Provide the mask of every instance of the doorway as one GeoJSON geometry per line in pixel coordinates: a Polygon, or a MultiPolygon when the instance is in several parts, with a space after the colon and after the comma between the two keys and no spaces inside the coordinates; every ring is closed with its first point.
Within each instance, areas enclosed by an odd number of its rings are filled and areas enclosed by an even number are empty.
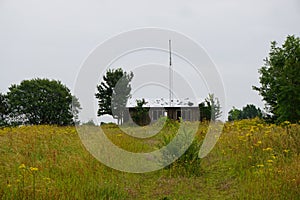
{"type": "Polygon", "coordinates": [[[181,116],[182,117],[181,113],[182,115],[181,110],[178,110],[176,114],[177,114],[177,118],[175,119],[180,120],[181,116]]]}

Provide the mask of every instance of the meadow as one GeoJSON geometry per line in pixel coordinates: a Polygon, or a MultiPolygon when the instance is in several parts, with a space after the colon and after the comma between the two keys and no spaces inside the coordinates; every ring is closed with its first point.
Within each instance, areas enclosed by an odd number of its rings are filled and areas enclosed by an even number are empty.
{"type": "MultiPolygon", "coordinates": [[[[195,140],[183,156],[167,167],[157,171],[137,174],[118,171],[103,165],[86,150],[81,141],[75,127],[39,126],[26,126],[0,129],[0,199],[165,199],[277,199],[300,199],[300,125],[287,122],[280,125],[267,124],[258,119],[252,119],[225,123],[222,134],[213,150],[203,159],[198,159],[198,152],[208,128],[208,123],[201,123],[196,134],[195,140]]],[[[168,122],[159,134],[147,139],[137,139],[124,134],[116,125],[110,124],[101,126],[107,137],[118,146],[133,152],[148,152],[161,147],[171,141],[178,126],[178,122],[168,122]]]]}

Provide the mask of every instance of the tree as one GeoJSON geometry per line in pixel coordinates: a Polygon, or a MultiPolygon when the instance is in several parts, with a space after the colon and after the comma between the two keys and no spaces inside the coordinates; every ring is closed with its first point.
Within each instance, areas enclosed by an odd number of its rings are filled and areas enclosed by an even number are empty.
{"type": "Polygon", "coordinates": [[[293,36],[288,36],[282,47],[277,47],[277,44],[274,40],[271,44],[271,49],[269,54],[269,58],[264,59],[264,64],[259,70],[261,87],[253,86],[253,89],[259,92],[265,102],[266,111],[270,113],[272,121],[282,122],[287,120],[291,122],[297,122],[300,118],[300,49],[300,38],[293,36]]]}
{"type": "Polygon", "coordinates": [[[262,116],[262,110],[261,112],[260,108],[256,108],[255,105],[251,104],[248,104],[244,107],[243,108],[241,113],[242,115],[242,119],[252,119],[257,117],[261,118],[262,116]]]}
{"type": "Polygon", "coordinates": [[[199,104],[200,115],[200,119],[201,121],[206,120],[210,120],[215,121],[219,118],[221,117],[222,113],[220,104],[218,98],[214,97],[214,94],[209,94],[205,101],[199,104]]]}
{"type": "Polygon", "coordinates": [[[80,105],[79,99],[75,96],[73,94],[72,99],[72,109],[73,121],[75,125],[81,124],[80,123],[78,115],[80,111],[80,109],[82,109],[80,105]]]}
{"type": "Polygon", "coordinates": [[[207,104],[205,101],[199,104],[200,117],[200,121],[204,121],[212,119],[211,118],[211,107],[207,105],[207,104]]]}
{"type": "Polygon", "coordinates": [[[103,77],[103,81],[97,86],[98,93],[94,94],[98,100],[99,109],[97,113],[99,117],[106,114],[113,116],[113,118],[118,119],[118,124],[122,117],[127,101],[130,96],[131,87],[130,83],[133,77],[133,73],[131,72],[129,73],[125,72],[120,68],[116,69],[109,69],[103,77]]]}
{"type": "Polygon", "coordinates": [[[228,116],[228,121],[233,121],[242,119],[242,110],[237,109],[237,108],[234,107],[229,111],[228,116]]]}
{"type": "Polygon", "coordinates": [[[6,96],[1,93],[0,94],[0,127],[2,127],[6,125],[7,125],[7,121],[6,117],[8,113],[8,105],[6,96]]]}
{"type": "Polygon", "coordinates": [[[20,85],[12,85],[9,89],[7,95],[9,107],[9,117],[12,123],[21,124],[45,124],[68,125],[74,124],[73,119],[73,113],[79,110],[80,108],[79,102],[78,102],[72,106],[72,96],[69,89],[59,81],[52,80],[46,79],[34,79],[30,80],[25,80],[20,83],[20,85]]]}
{"type": "Polygon", "coordinates": [[[144,100],[146,99],[141,99],[143,100],[136,100],[137,106],[136,104],[134,112],[131,113],[133,121],[140,126],[144,126],[149,124],[151,121],[150,117],[149,116],[149,112],[150,108],[148,107],[144,107],[145,103],[146,104],[148,103],[144,100]]]}
{"type": "Polygon", "coordinates": [[[228,116],[228,121],[232,121],[244,119],[252,119],[257,117],[262,118],[262,110],[261,112],[260,108],[256,108],[255,105],[252,104],[248,104],[240,110],[234,107],[229,111],[228,116]]]}
{"type": "Polygon", "coordinates": [[[222,113],[220,104],[218,98],[216,98],[215,99],[214,94],[209,94],[205,101],[207,102],[209,108],[210,106],[211,110],[211,120],[214,121],[221,117],[222,113]]]}

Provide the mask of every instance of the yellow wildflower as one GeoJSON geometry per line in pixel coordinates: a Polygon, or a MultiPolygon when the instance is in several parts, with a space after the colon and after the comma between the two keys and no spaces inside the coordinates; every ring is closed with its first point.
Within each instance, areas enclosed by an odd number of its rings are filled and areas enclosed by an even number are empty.
{"type": "Polygon", "coordinates": [[[258,140],[256,144],[253,145],[258,146],[263,143],[262,142],[262,141],[259,140],[259,142],[258,140]]]}
{"type": "Polygon", "coordinates": [[[25,164],[21,164],[19,167],[19,169],[25,169],[26,168],[25,164]]]}
{"type": "Polygon", "coordinates": [[[38,168],[36,167],[30,167],[30,170],[33,171],[38,171],[38,168]]]}
{"type": "Polygon", "coordinates": [[[273,160],[267,160],[268,163],[273,163],[273,160]]]}
{"type": "Polygon", "coordinates": [[[264,165],[262,164],[258,164],[257,167],[264,167],[264,165]]]}
{"type": "Polygon", "coordinates": [[[291,150],[286,149],[283,150],[284,153],[287,153],[291,150]]]}
{"type": "Polygon", "coordinates": [[[281,124],[284,126],[287,126],[291,124],[289,121],[285,121],[281,124]]]}
{"type": "Polygon", "coordinates": [[[247,137],[249,137],[253,135],[251,133],[247,133],[246,136],[247,137]]]}

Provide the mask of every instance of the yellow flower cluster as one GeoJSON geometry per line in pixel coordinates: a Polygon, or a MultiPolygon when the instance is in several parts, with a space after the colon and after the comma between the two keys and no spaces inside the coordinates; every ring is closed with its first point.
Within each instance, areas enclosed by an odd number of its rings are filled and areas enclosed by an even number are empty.
{"type": "Polygon", "coordinates": [[[25,169],[26,168],[25,164],[21,164],[19,167],[19,169],[25,169]]]}
{"type": "Polygon", "coordinates": [[[30,171],[38,171],[38,168],[36,167],[30,167],[30,171]]]}
{"type": "Polygon", "coordinates": [[[251,133],[247,133],[246,136],[247,137],[251,137],[253,135],[251,133]]]}
{"type": "MultiPolygon", "coordinates": [[[[36,167],[30,167],[29,170],[33,172],[40,170],[36,167]]],[[[22,169],[26,169],[26,165],[23,163],[17,168],[22,169]]]]}
{"type": "Polygon", "coordinates": [[[291,150],[286,149],[283,150],[284,153],[287,153],[291,150]]]}
{"type": "Polygon", "coordinates": [[[288,121],[284,121],[281,125],[286,126],[288,126],[292,124],[288,121]]]}
{"type": "Polygon", "coordinates": [[[258,144],[262,144],[262,141],[259,140],[257,143],[258,144]]]}
{"type": "Polygon", "coordinates": [[[264,148],[263,151],[270,151],[274,150],[270,147],[266,147],[268,148],[264,148]]]}

